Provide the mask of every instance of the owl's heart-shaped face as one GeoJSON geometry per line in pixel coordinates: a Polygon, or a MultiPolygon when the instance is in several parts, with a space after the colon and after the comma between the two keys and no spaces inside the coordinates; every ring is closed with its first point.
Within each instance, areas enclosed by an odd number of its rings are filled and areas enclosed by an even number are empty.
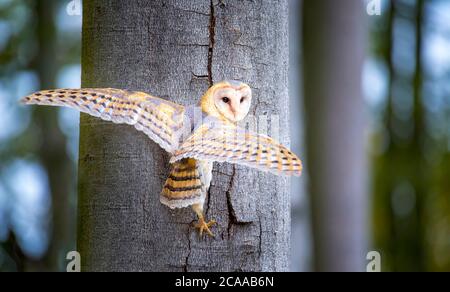
{"type": "Polygon", "coordinates": [[[235,86],[231,84],[227,84],[226,86],[222,86],[216,89],[213,94],[213,100],[216,107],[219,112],[227,119],[233,122],[238,122],[244,119],[247,115],[249,111],[251,103],[252,96],[250,87],[245,84],[241,83],[235,86]]]}

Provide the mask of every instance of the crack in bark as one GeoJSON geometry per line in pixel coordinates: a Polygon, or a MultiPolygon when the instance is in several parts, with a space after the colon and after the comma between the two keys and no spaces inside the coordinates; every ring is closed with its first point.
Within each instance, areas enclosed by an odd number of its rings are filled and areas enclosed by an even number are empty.
{"type": "Polygon", "coordinates": [[[177,43],[174,45],[181,47],[209,47],[209,44],[205,44],[191,43],[177,43]]]}
{"type": "MultiPolygon", "coordinates": [[[[183,270],[184,272],[188,272],[188,264],[192,249],[191,248],[190,230],[190,229],[189,225],[187,229],[188,248],[188,253],[185,259],[185,262],[183,266],[183,270]]],[[[192,222],[191,223],[192,225],[192,222]]]]}
{"type": "Polygon", "coordinates": [[[199,75],[192,72],[191,73],[193,77],[193,78],[200,79],[209,79],[209,76],[207,75],[199,75]]]}
{"type": "Polygon", "coordinates": [[[211,186],[210,186],[207,191],[207,200],[205,213],[205,217],[208,218],[209,214],[211,198],[211,186]]]}
{"type": "Polygon", "coordinates": [[[226,192],[227,205],[228,215],[228,225],[227,230],[228,238],[230,238],[230,232],[233,225],[233,224],[237,224],[238,222],[235,211],[234,211],[231,200],[231,191],[233,187],[234,183],[235,173],[236,175],[236,169],[234,165],[232,167],[232,173],[230,177],[230,182],[228,188],[226,192]]]}
{"type": "Polygon", "coordinates": [[[208,81],[210,86],[214,85],[213,84],[212,67],[213,57],[215,42],[215,32],[216,22],[215,9],[214,5],[213,0],[210,0],[210,9],[209,30],[209,40],[208,59],[208,63],[207,67],[208,75],[208,81]]]}
{"type": "Polygon", "coordinates": [[[184,9],[175,7],[175,9],[185,12],[196,14],[204,16],[209,16],[209,14],[208,13],[204,13],[199,11],[187,9],[184,9]]]}
{"type": "Polygon", "coordinates": [[[262,253],[262,223],[260,218],[258,218],[259,226],[259,236],[258,253],[260,257],[262,253]]]}
{"type": "MultiPolygon", "coordinates": [[[[194,78],[207,78],[210,86],[213,86],[212,67],[213,57],[215,41],[215,29],[216,23],[215,10],[213,0],[210,0],[210,10],[209,27],[208,25],[209,33],[208,55],[207,70],[207,76],[201,75],[197,75],[191,72],[194,78]]],[[[183,272],[188,272],[188,263],[192,250],[191,245],[190,232],[190,228],[188,227],[187,235],[188,239],[188,253],[185,259],[185,262],[183,268],[183,272]]],[[[208,215],[210,207],[210,187],[207,192],[207,203],[205,215],[206,216],[208,215]]],[[[197,44],[193,44],[200,47],[205,45],[197,44]]]]}
{"type": "Polygon", "coordinates": [[[250,45],[245,44],[234,41],[233,44],[233,45],[245,48],[252,49],[250,50],[255,50],[255,47],[254,47],[250,45]]]}

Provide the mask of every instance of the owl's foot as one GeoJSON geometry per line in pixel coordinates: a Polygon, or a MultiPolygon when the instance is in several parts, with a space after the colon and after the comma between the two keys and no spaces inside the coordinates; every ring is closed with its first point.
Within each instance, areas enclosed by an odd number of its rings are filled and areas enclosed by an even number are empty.
{"type": "Polygon", "coordinates": [[[204,230],[209,236],[214,237],[213,233],[210,231],[210,227],[217,223],[216,222],[215,220],[208,221],[210,222],[205,222],[204,218],[200,216],[197,224],[195,224],[195,228],[198,228],[200,237],[202,237],[204,230]]]}
{"type": "Polygon", "coordinates": [[[198,222],[194,226],[199,229],[199,233],[200,237],[202,237],[204,230],[209,236],[214,237],[213,233],[210,231],[210,227],[216,223],[215,219],[208,222],[205,222],[203,214],[203,208],[202,204],[194,204],[192,207],[198,217],[198,222]]]}

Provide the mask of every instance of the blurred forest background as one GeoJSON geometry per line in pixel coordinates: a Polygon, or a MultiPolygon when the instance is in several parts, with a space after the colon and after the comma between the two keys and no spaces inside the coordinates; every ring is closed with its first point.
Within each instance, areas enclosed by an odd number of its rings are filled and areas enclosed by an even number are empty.
{"type": "MultiPolygon", "coordinates": [[[[450,271],[450,0],[383,0],[381,4],[381,15],[368,16],[363,3],[360,13],[364,15],[358,24],[364,31],[363,37],[358,40],[366,52],[360,73],[362,95],[355,97],[361,101],[361,112],[365,116],[364,141],[354,141],[364,145],[368,163],[364,163],[368,178],[364,183],[368,193],[368,206],[353,204],[362,210],[370,223],[367,227],[368,250],[376,250],[382,254],[382,271],[450,271]]],[[[20,97],[41,89],[80,86],[81,17],[76,10],[67,11],[68,0],[0,0],[0,231],[0,271],[65,271],[66,253],[75,249],[76,229],[76,195],[78,136],[79,114],[72,110],[39,107],[22,107],[17,102],[20,97]]],[[[310,217],[326,217],[327,213],[311,207],[310,201],[314,202],[314,188],[308,187],[309,181],[322,181],[320,173],[314,172],[314,178],[308,170],[315,164],[305,155],[311,133],[315,131],[312,124],[305,133],[304,120],[314,103],[308,100],[316,97],[304,95],[303,52],[302,24],[304,19],[316,19],[318,27],[332,26],[330,18],[307,14],[328,9],[337,18],[351,17],[352,9],[335,9],[337,1],[319,0],[321,4],[313,9],[302,9],[302,1],[290,0],[290,59],[291,133],[293,150],[306,160],[305,175],[300,179],[292,179],[292,271],[308,271],[317,269],[317,259],[323,251],[315,240],[319,225],[311,223],[310,217]]],[[[337,29],[335,42],[341,40],[340,48],[352,52],[352,42],[346,43],[345,31],[337,29]]],[[[345,185],[348,166],[343,159],[342,171],[335,174],[345,185]]],[[[327,88],[328,84],[309,85],[308,92],[314,92],[313,86],[327,88]]],[[[341,68],[329,68],[333,72],[346,72],[346,64],[341,68]]],[[[348,226],[333,226],[338,230],[349,232],[348,226]]],[[[338,117],[345,114],[337,109],[332,113],[338,117]]],[[[334,143],[330,137],[323,137],[330,144],[334,143]]],[[[333,103],[322,103],[323,108],[333,103]]]]}

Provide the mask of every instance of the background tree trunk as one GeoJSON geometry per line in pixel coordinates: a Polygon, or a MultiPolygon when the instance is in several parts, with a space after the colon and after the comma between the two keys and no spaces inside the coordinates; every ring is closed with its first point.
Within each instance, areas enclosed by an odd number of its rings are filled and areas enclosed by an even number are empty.
{"type": "Polygon", "coordinates": [[[434,191],[432,187],[433,168],[427,158],[435,150],[424,150],[424,145],[439,145],[439,143],[430,142],[426,124],[426,111],[424,107],[424,100],[431,98],[432,94],[423,89],[427,77],[424,73],[423,61],[425,21],[432,18],[425,15],[425,0],[419,0],[402,6],[400,2],[391,1],[389,6],[387,28],[384,41],[387,45],[383,57],[389,69],[388,93],[383,120],[389,142],[384,151],[375,157],[374,196],[374,242],[376,247],[383,251],[384,257],[383,265],[385,269],[397,271],[427,271],[427,245],[426,234],[431,233],[432,225],[427,219],[427,212],[434,213],[437,211],[428,205],[427,200],[440,201],[432,195],[434,191]],[[399,19],[414,28],[415,32],[408,41],[399,47],[402,41],[410,37],[409,31],[405,28],[400,29],[394,28],[399,19]],[[395,47],[399,51],[409,51],[414,52],[401,62],[396,59],[395,47]],[[399,114],[401,108],[411,104],[411,113],[404,117],[399,114]],[[407,63],[414,64],[410,72],[401,69],[401,63],[407,63]],[[402,206],[406,211],[402,211],[398,206],[402,206]],[[411,205],[410,210],[404,206],[411,205]]]}
{"type": "Polygon", "coordinates": [[[366,239],[368,224],[365,164],[364,135],[364,111],[361,87],[361,79],[364,51],[364,16],[365,8],[362,1],[358,0],[339,1],[323,0],[304,1],[304,71],[305,105],[307,128],[308,167],[310,182],[315,255],[315,269],[321,271],[347,271],[362,270],[367,252],[366,239]]]}
{"type": "MultiPolygon", "coordinates": [[[[168,173],[168,155],[143,134],[125,125],[114,125],[82,114],[80,132],[78,250],[82,257],[82,270],[90,271],[286,271],[289,265],[290,211],[288,179],[258,172],[244,167],[219,164],[215,166],[209,201],[205,207],[207,217],[216,219],[220,225],[213,228],[216,238],[199,240],[197,231],[190,225],[196,217],[190,209],[170,210],[159,203],[159,194],[168,173]]],[[[287,78],[288,50],[287,1],[209,1],[205,0],[173,1],[115,1],[94,0],[83,3],[82,87],[113,87],[147,91],[153,94],[185,105],[196,103],[202,94],[212,83],[225,79],[235,79],[250,83],[254,93],[254,100],[251,112],[256,117],[275,117],[269,124],[280,132],[271,132],[284,143],[288,143],[288,82],[287,78]]]]}
{"type": "MultiPolygon", "coordinates": [[[[69,219],[75,215],[76,209],[72,203],[74,194],[74,184],[71,184],[71,179],[76,173],[66,152],[66,146],[67,140],[58,125],[58,111],[48,107],[35,107],[33,115],[33,122],[41,128],[42,142],[38,154],[47,172],[51,194],[51,223],[49,237],[50,242],[46,256],[41,262],[32,263],[28,269],[45,270],[63,270],[66,253],[74,248],[76,226],[69,219]]],[[[53,0],[41,0],[36,2],[37,27],[36,27],[38,50],[33,66],[39,77],[41,89],[56,88],[57,64],[54,60],[57,51],[55,37],[57,32],[54,18],[57,2],[53,0]]]]}
{"type": "MultiPolygon", "coordinates": [[[[301,158],[305,159],[305,127],[303,127],[305,117],[303,83],[303,67],[302,56],[303,52],[302,15],[303,1],[295,0],[289,0],[289,44],[290,48],[289,59],[290,64],[289,71],[290,116],[291,136],[291,150],[295,153],[301,154],[301,158]]],[[[291,272],[302,272],[311,271],[312,267],[313,253],[313,242],[311,230],[311,211],[307,189],[308,173],[307,168],[303,173],[301,179],[293,179],[291,185],[291,213],[292,217],[291,242],[291,272]]]]}

